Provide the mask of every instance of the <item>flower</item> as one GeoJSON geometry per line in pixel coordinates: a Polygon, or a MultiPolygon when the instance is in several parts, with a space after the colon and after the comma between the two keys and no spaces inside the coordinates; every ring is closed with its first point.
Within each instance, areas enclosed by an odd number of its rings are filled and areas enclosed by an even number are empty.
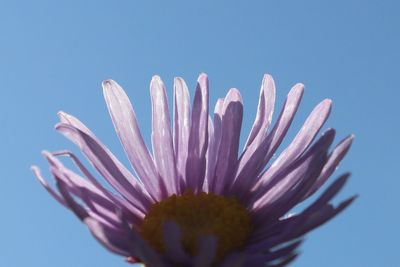
{"type": "Polygon", "coordinates": [[[95,238],[109,250],[125,257],[130,262],[140,262],[149,267],[188,266],[202,267],[215,266],[285,266],[296,258],[303,235],[329,220],[349,205],[356,197],[352,197],[335,206],[329,202],[340,191],[349,177],[348,173],[341,175],[303,211],[288,215],[295,206],[312,196],[327,181],[349,149],[353,136],[346,137],[332,150],[328,149],[334,141],[335,129],[329,129],[317,138],[319,132],[329,115],[331,108],[331,100],[327,99],[318,104],[311,113],[293,140],[273,162],[269,164],[286,134],[297,110],[303,94],[303,84],[297,84],[290,90],[281,112],[273,126],[271,124],[275,101],[275,85],[271,75],[265,75],[262,83],[256,117],[242,152],[238,153],[243,110],[242,97],[237,89],[230,89],[226,97],[217,101],[213,117],[209,117],[208,100],[208,77],[202,73],[198,80],[193,104],[190,108],[188,89],[183,79],[177,77],[174,82],[174,103],[173,124],[171,124],[165,87],[159,76],[153,76],[150,87],[152,106],[152,154],[147,148],[140,132],[134,111],[125,92],[114,80],[103,81],[103,93],[118,136],[137,177],[122,164],[97,138],[84,124],[74,117],[63,112],[59,112],[60,122],[55,128],[75,144],[105,181],[99,181],[72,152],[66,151],[42,153],[50,164],[50,170],[55,180],[56,188],[49,185],[36,166],[31,167],[39,181],[56,200],[69,209],[88,227],[95,238]],[[69,169],[59,160],[59,156],[68,156],[80,171],[80,175],[69,169]]]}

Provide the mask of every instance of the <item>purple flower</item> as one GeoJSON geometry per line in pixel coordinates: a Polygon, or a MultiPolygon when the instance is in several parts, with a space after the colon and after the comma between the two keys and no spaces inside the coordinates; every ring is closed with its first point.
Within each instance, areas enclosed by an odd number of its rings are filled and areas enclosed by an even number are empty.
{"type": "Polygon", "coordinates": [[[190,106],[188,89],[182,78],[176,78],[174,82],[174,111],[171,125],[165,87],[159,76],[153,77],[150,87],[152,106],[152,154],[147,148],[141,134],[131,103],[122,88],[112,80],[103,81],[104,96],[117,133],[135,174],[128,170],[86,126],[73,116],[60,112],[60,123],[56,125],[56,129],[76,144],[104,181],[99,181],[72,152],[66,151],[52,153],[43,151],[55,180],[56,190],[48,184],[36,166],[32,168],[41,183],[56,200],[69,209],[86,225],[97,240],[111,251],[125,257],[131,262],[141,262],[150,267],[185,266],[203,267],[214,266],[285,266],[296,258],[303,235],[331,219],[349,205],[355,197],[349,198],[335,207],[330,202],[345,184],[350,174],[343,174],[338,178],[303,211],[288,215],[295,206],[312,196],[329,178],[347,152],[354,136],[345,137],[333,150],[328,149],[334,141],[335,129],[329,129],[319,136],[319,132],[329,115],[331,108],[331,100],[324,100],[315,107],[291,143],[269,164],[286,134],[297,110],[303,94],[303,84],[297,84],[291,89],[275,124],[271,125],[275,101],[275,85],[271,76],[265,75],[262,83],[256,117],[242,152],[238,153],[243,110],[242,97],[237,89],[231,89],[225,97],[217,101],[212,119],[209,115],[208,100],[208,80],[206,74],[201,74],[198,79],[193,105],[190,106]],[[76,166],[80,174],[69,169],[59,160],[59,156],[68,156],[76,166]]]}

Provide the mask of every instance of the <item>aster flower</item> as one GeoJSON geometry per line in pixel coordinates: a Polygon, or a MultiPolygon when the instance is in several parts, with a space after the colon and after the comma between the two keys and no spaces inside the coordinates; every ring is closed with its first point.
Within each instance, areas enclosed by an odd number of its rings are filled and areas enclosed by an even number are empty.
{"type": "Polygon", "coordinates": [[[124,257],[131,262],[140,262],[149,267],[187,266],[202,267],[221,266],[285,266],[295,259],[304,234],[326,222],[343,210],[353,201],[354,196],[335,206],[329,203],[341,189],[350,175],[346,173],[340,176],[303,211],[287,216],[295,206],[311,197],[330,177],[350,147],[353,137],[349,136],[330,149],[334,140],[335,130],[329,129],[319,136],[320,130],[327,119],[331,109],[331,100],[324,100],[315,107],[291,143],[271,162],[273,157],[286,134],[297,110],[303,94],[303,84],[297,84],[291,89],[275,124],[271,124],[275,101],[275,85],[271,76],[265,75],[262,83],[256,117],[242,152],[238,153],[243,110],[242,97],[237,89],[231,89],[225,97],[217,101],[212,119],[209,114],[208,99],[208,80],[206,74],[201,74],[198,79],[193,105],[190,105],[188,89],[183,79],[175,78],[174,85],[173,123],[170,119],[165,86],[158,76],[153,77],[150,87],[152,106],[152,153],[147,148],[141,134],[131,103],[123,90],[114,80],[103,81],[104,96],[119,139],[135,172],[128,170],[92,132],[76,118],[63,112],[59,112],[60,122],[55,128],[77,145],[87,159],[103,179],[98,180],[79,158],[69,151],[43,152],[55,181],[55,188],[47,183],[36,166],[31,167],[41,183],[56,200],[74,213],[88,227],[95,238],[109,250],[124,257]],[[78,172],[65,167],[60,160],[59,156],[68,156],[77,167],[78,172]]]}

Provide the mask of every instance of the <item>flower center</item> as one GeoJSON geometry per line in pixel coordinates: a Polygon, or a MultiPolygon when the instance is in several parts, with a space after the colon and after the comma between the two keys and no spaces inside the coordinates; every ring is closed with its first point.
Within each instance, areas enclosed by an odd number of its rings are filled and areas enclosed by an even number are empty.
{"type": "Polygon", "coordinates": [[[152,206],[144,219],[140,228],[140,232],[144,239],[148,241],[157,251],[164,252],[164,241],[162,227],[163,223],[167,221],[173,221],[178,224],[182,232],[182,241],[183,247],[188,254],[192,256],[196,255],[198,251],[197,243],[200,236],[205,235],[214,235],[217,239],[217,249],[216,260],[221,259],[228,253],[243,246],[250,233],[251,229],[250,217],[245,208],[234,197],[226,197],[203,192],[196,195],[191,191],[186,191],[183,195],[179,196],[173,195],[152,206]]]}

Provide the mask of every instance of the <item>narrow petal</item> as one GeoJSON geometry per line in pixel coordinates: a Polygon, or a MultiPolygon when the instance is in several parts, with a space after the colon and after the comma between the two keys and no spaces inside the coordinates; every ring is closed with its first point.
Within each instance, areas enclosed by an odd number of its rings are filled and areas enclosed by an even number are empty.
{"type": "MultiPolygon", "coordinates": [[[[118,226],[120,223],[119,219],[115,211],[121,209],[125,211],[127,207],[119,205],[119,202],[113,202],[103,192],[90,182],[67,168],[53,155],[48,152],[44,152],[43,154],[49,162],[53,175],[57,177],[57,180],[61,179],[66,186],[67,190],[76,197],[80,198],[90,211],[109,224],[113,226],[118,226]]],[[[145,214],[136,209],[130,209],[128,212],[131,223],[138,223],[144,216],[145,214]]]]}
{"type": "Polygon", "coordinates": [[[269,221],[273,221],[280,218],[296,205],[302,199],[309,189],[312,186],[319,175],[326,161],[326,156],[329,145],[329,137],[326,142],[323,139],[324,145],[316,146],[316,151],[312,151],[305,156],[305,160],[300,162],[298,167],[297,167],[285,177],[285,182],[282,182],[282,186],[273,186],[269,194],[265,194],[254,206],[257,211],[256,215],[253,219],[253,223],[256,224],[260,223],[264,225],[269,221]]]}
{"type": "Polygon", "coordinates": [[[329,115],[331,108],[331,100],[327,100],[322,101],[319,105],[317,105],[311,113],[294,139],[291,143],[279,156],[261,178],[259,182],[261,184],[266,182],[273,174],[286,167],[299,157],[309,146],[312,142],[319,131],[327,119],[329,115]]]}
{"type": "Polygon", "coordinates": [[[328,161],[324,167],[321,173],[313,187],[311,188],[309,193],[307,194],[306,198],[310,196],[316,192],[328,179],[336,169],[339,164],[344,157],[347,153],[351,146],[354,137],[355,136],[351,135],[350,136],[346,138],[337,145],[337,146],[332,152],[329,157],[328,161]]]}
{"type": "Polygon", "coordinates": [[[211,146],[213,146],[214,138],[214,127],[213,122],[210,116],[209,115],[208,126],[208,143],[209,145],[206,154],[206,164],[205,177],[202,191],[208,193],[209,191],[209,183],[210,171],[213,172],[215,168],[215,160],[213,163],[211,158],[212,156],[212,151],[211,146]]]}
{"type": "Polygon", "coordinates": [[[334,208],[330,205],[327,205],[328,209],[321,208],[316,212],[308,216],[307,221],[300,222],[302,223],[298,225],[297,225],[296,229],[297,230],[292,232],[293,237],[290,238],[296,238],[303,235],[312,230],[320,226],[331,219],[350,205],[357,197],[358,196],[353,196],[355,197],[351,197],[346,200],[341,202],[338,206],[334,208]]]}
{"type": "Polygon", "coordinates": [[[55,128],[58,130],[68,138],[80,147],[81,150],[92,164],[111,186],[112,186],[127,200],[138,208],[146,210],[151,203],[149,199],[146,198],[145,192],[141,191],[141,188],[136,185],[133,181],[128,181],[124,175],[113,160],[100,144],[95,141],[92,137],[70,125],[61,123],[55,128]]]}
{"type": "Polygon", "coordinates": [[[304,211],[304,213],[312,212],[317,210],[321,208],[323,206],[329,203],[329,202],[343,187],[346,183],[349,177],[350,177],[350,173],[345,173],[338,178],[325,190],[321,196],[319,196],[317,200],[304,211]]]}
{"type": "Polygon", "coordinates": [[[215,184],[214,178],[215,180],[215,169],[217,165],[218,154],[221,141],[222,127],[222,112],[224,101],[224,99],[218,99],[214,110],[213,129],[213,134],[211,137],[209,145],[207,162],[207,166],[206,179],[208,183],[208,191],[213,191],[215,184]]]}
{"type": "MultiPolygon", "coordinates": [[[[261,179],[265,179],[265,182],[259,186],[254,194],[253,199],[257,199],[258,195],[265,200],[268,199],[272,200],[277,195],[283,195],[287,192],[282,188],[290,188],[296,184],[299,180],[301,176],[300,174],[308,171],[316,167],[322,169],[323,165],[316,166],[316,162],[315,158],[319,157],[326,154],[335,137],[335,130],[329,129],[320,137],[318,141],[314,143],[310,149],[297,161],[286,167],[277,172],[273,173],[272,176],[264,177],[269,174],[266,172],[261,179]]],[[[268,200],[265,204],[269,203],[268,200]]]]}
{"type": "Polygon", "coordinates": [[[334,207],[330,204],[325,205],[318,210],[314,212],[301,213],[289,218],[287,224],[286,221],[282,222],[285,227],[280,229],[279,232],[269,232],[264,239],[261,239],[261,242],[253,243],[246,248],[246,251],[252,252],[256,252],[262,250],[274,247],[280,244],[300,237],[304,235],[308,232],[320,226],[334,217],[339,213],[349,206],[357,197],[352,197],[342,202],[336,207],[334,207]]]}
{"type": "Polygon", "coordinates": [[[178,77],[174,81],[174,142],[176,165],[177,172],[179,176],[181,183],[181,187],[186,184],[186,165],[188,154],[188,146],[190,130],[190,99],[188,89],[186,84],[183,79],[178,77]]]}
{"type": "Polygon", "coordinates": [[[138,233],[127,224],[122,214],[119,214],[122,222],[123,220],[123,226],[119,229],[112,229],[90,217],[86,218],[84,222],[89,228],[96,239],[108,249],[116,253],[120,250],[126,254],[120,254],[126,257],[138,258],[148,266],[161,267],[167,267],[162,261],[160,256],[148,245],[146,241],[142,239],[138,233]]]}
{"type": "MultiPolygon", "coordinates": [[[[100,191],[109,199],[114,203],[126,214],[127,214],[132,224],[138,223],[141,218],[142,218],[145,211],[140,211],[140,207],[139,209],[133,205],[125,199],[114,194],[107,190],[89,171],[77,157],[72,153],[68,151],[60,151],[52,154],[55,156],[66,156],[72,159],[72,161],[85,176],[92,184],[94,186],[100,191]]],[[[146,201],[143,202],[146,203],[146,201]]]]}
{"type": "Polygon", "coordinates": [[[285,245],[282,247],[278,249],[272,251],[268,253],[264,259],[265,260],[268,262],[288,257],[290,255],[302,244],[303,240],[299,240],[292,243],[285,245]]]}
{"type": "Polygon", "coordinates": [[[155,199],[159,200],[163,194],[160,190],[160,180],[153,160],[145,144],[139,129],[134,111],[128,97],[124,91],[115,81],[109,80],[103,82],[103,91],[107,106],[117,133],[127,155],[133,167],[146,187],[148,191],[155,199]]]}
{"type": "Polygon", "coordinates": [[[299,240],[285,245],[278,249],[274,249],[265,251],[261,251],[252,255],[248,255],[247,259],[245,263],[246,265],[244,266],[275,266],[276,262],[279,261],[283,261],[292,255],[295,254],[295,250],[299,247],[303,240],[299,240]]]}
{"type": "Polygon", "coordinates": [[[179,184],[177,180],[175,157],[171,130],[170,117],[164,84],[158,76],[154,76],[151,82],[150,88],[152,103],[152,141],[154,158],[160,179],[167,192],[167,196],[178,193],[178,186],[179,184]]]}
{"type": "MultiPolygon", "coordinates": [[[[144,195],[144,198],[149,200],[143,202],[151,201],[153,203],[155,199],[150,199],[151,196],[142,183],[139,182],[137,178],[133,176],[131,172],[126,169],[126,168],[107,147],[96,137],[94,133],[89,130],[83,123],[73,116],[64,112],[59,112],[58,114],[60,118],[61,123],[69,125],[84,133],[94,140],[107,155],[115,164],[117,168],[133,187],[137,188],[137,191],[144,192],[138,195],[144,195]]],[[[72,154],[68,154],[77,164],[79,168],[83,167],[84,170],[84,165],[80,163],[78,158],[72,154]]],[[[73,131],[71,131],[72,137],[66,137],[70,139],[79,147],[81,145],[78,140],[79,139],[73,138],[73,131]]],[[[97,184],[93,180],[92,178],[92,183],[97,184]]],[[[89,180],[91,175],[88,175],[89,180]]]]}
{"type": "Polygon", "coordinates": [[[126,233],[107,227],[103,224],[91,217],[87,217],[84,222],[88,227],[94,237],[107,249],[112,252],[120,255],[126,257],[132,256],[130,249],[130,241],[127,237],[126,233]]]}
{"type": "Polygon", "coordinates": [[[271,132],[262,141],[259,146],[251,146],[243,152],[239,162],[235,180],[231,192],[239,196],[245,195],[245,193],[249,191],[258,180],[256,180],[257,177],[267,163],[273,156],[287,132],[297,110],[304,91],[304,86],[301,84],[296,84],[291,90],[288,95],[280,115],[271,132]]]}
{"type": "Polygon", "coordinates": [[[213,180],[214,183],[212,191],[218,194],[223,193],[233,181],[233,175],[237,161],[240,135],[243,113],[243,105],[241,95],[237,89],[231,89],[228,93],[225,99],[222,113],[221,132],[221,141],[220,141],[217,165],[215,171],[215,177],[213,180]]]}
{"type": "Polygon", "coordinates": [[[62,179],[57,179],[56,184],[57,187],[65,202],[70,210],[82,221],[86,218],[90,216],[89,215],[86,209],[77,203],[70,194],[68,190],[67,186],[62,179]]]}
{"type": "Polygon", "coordinates": [[[191,124],[189,140],[189,145],[188,158],[186,166],[187,180],[187,187],[192,189],[196,193],[202,189],[205,177],[205,168],[206,164],[205,160],[205,156],[208,144],[208,79],[205,74],[201,74],[198,79],[197,87],[194,99],[193,108],[191,116],[191,124]]]}
{"type": "Polygon", "coordinates": [[[36,166],[32,166],[31,169],[38,180],[42,185],[50,194],[54,199],[55,199],[61,204],[66,207],[68,207],[67,206],[63,198],[48,184],[46,180],[42,175],[40,169],[36,166]]]}
{"type": "Polygon", "coordinates": [[[304,217],[317,211],[324,208],[324,207],[329,206],[329,201],[339,192],[346,182],[350,174],[344,174],[338,178],[335,182],[330,185],[321,196],[302,212],[298,215],[293,216],[288,218],[284,220],[280,220],[273,224],[265,224],[259,228],[252,234],[252,239],[251,237],[249,243],[262,240],[269,236],[272,236],[283,232],[286,227],[287,230],[289,224],[294,223],[291,221],[299,221],[298,217],[304,217]]]}
{"type": "Polygon", "coordinates": [[[166,221],[163,225],[163,229],[165,248],[165,253],[170,260],[178,265],[185,265],[190,264],[191,259],[184,250],[182,243],[182,231],[176,223],[172,221],[166,221]]]}
{"type": "Polygon", "coordinates": [[[263,78],[259,99],[256,117],[248,138],[245,145],[245,149],[254,142],[258,146],[260,142],[266,133],[271,122],[275,103],[275,84],[271,75],[265,74],[263,78]]]}
{"type": "Polygon", "coordinates": [[[282,267],[286,266],[295,260],[298,256],[298,254],[296,253],[294,253],[290,255],[289,256],[278,263],[273,264],[265,266],[268,267],[282,267]]]}

